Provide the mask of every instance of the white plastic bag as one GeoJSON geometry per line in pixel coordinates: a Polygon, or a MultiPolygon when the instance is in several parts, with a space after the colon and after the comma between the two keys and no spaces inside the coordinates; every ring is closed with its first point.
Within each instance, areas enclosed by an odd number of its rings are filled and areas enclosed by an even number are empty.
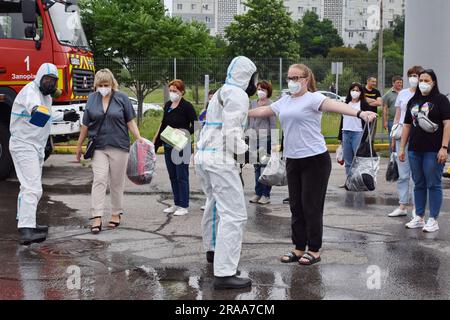
{"type": "Polygon", "coordinates": [[[270,186],[287,186],[286,167],[286,161],[282,158],[282,154],[278,152],[271,153],[270,159],[265,168],[259,179],[259,182],[265,185],[270,186]]]}
{"type": "Polygon", "coordinates": [[[156,162],[156,156],[154,144],[150,141],[145,138],[143,142],[137,141],[131,146],[128,160],[127,169],[127,176],[134,184],[141,185],[150,184],[154,175],[156,162]]]}
{"type": "Polygon", "coordinates": [[[336,151],[336,160],[341,166],[344,165],[345,161],[344,162],[344,157],[343,148],[341,144],[336,151]]]}
{"type": "Polygon", "coordinates": [[[402,135],[403,128],[403,124],[397,123],[398,124],[394,124],[391,130],[390,135],[391,138],[396,140],[400,140],[402,135]]]}

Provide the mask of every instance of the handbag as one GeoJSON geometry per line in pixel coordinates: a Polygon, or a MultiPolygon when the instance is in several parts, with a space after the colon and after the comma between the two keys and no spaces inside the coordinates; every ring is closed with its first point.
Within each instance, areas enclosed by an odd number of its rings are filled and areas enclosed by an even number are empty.
{"type": "Polygon", "coordinates": [[[85,160],[92,159],[93,157],[94,152],[96,148],[96,138],[100,131],[107,116],[112,100],[114,96],[114,91],[113,91],[108,104],[108,107],[105,113],[97,131],[95,135],[89,139],[84,156],[83,156],[85,160]]]}

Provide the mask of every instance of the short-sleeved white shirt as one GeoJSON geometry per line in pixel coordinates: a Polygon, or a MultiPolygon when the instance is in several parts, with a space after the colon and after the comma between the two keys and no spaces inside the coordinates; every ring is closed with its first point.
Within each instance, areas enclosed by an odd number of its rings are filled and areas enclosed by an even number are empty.
{"type": "Polygon", "coordinates": [[[398,96],[395,104],[396,108],[400,108],[401,112],[400,120],[399,123],[403,124],[404,122],[405,117],[407,109],[407,105],[410,100],[414,95],[414,93],[410,91],[409,87],[408,89],[404,89],[400,92],[398,96]]]}
{"type": "Polygon", "coordinates": [[[322,112],[320,111],[323,101],[328,98],[319,92],[312,93],[308,92],[300,97],[292,97],[288,95],[281,98],[270,106],[274,113],[279,117],[281,126],[284,133],[284,157],[294,159],[301,159],[325,153],[327,150],[325,140],[321,132],[321,128],[322,112]]]}
{"type": "MultiPolygon", "coordinates": [[[[343,131],[359,132],[363,132],[362,124],[361,120],[359,118],[351,116],[344,115],[343,118],[343,131]]],[[[361,110],[361,100],[356,103],[350,102],[349,105],[351,107],[355,110],[361,110]]]]}

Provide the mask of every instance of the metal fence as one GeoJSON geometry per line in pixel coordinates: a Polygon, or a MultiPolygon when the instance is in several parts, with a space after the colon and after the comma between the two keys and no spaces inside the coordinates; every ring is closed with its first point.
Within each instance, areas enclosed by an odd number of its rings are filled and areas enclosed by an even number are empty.
{"type": "MultiPolygon", "coordinates": [[[[109,68],[114,72],[120,84],[124,87],[143,86],[155,88],[163,88],[171,79],[182,79],[185,83],[188,90],[192,91],[192,102],[196,105],[203,105],[205,96],[204,90],[205,82],[205,76],[208,75],[210,88],[218,88],[224,83],[228,66],[232,58],[157,58],[153,59],[140,57],[122,60],[108,57],[100,57],[95,58],[96,69],[109,68]]],[[[275,98],[280,95],[281,90],[287,87],[285,80],[289,66],[296,63],[302,63],[310,67],[316,78],[318,90],[328,91],[331,85],[335,80],[335,76],[331,74],[331,68],[332,62],[343,62],[343,74],[339,76],[338,94],[345,97],[350,84],[354,82],[364,83],[369,75],[377,75],[378,67],[378,61],[372,58],[358,59],[335,59],[318,57],[292,60],[278,58],[258,59],[252,59],[258,68],[259,78],[270,81],[274,87],[275,98]]],[[[323,122],[323,131],[328,138],[336,138],[338,133],[340,117],[335,115],[324,115],[323,122]]],[[[385,64],[385,69],[384,83],[390,84],[392,76],[403,74],[403,62],[393,59],[386,59],[385,64]]],[[[385,140],[386,136],[380,121],[377,138],[385,140]]],[[[160,101],[153,101],[160,104],[164,103],[162,96],[160,101]]]]}

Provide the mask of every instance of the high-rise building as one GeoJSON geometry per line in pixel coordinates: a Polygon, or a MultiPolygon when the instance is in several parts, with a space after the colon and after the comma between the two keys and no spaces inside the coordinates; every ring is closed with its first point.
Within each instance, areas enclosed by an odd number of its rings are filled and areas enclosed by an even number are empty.
{"type": "Polygon", "coordinates": [[[197,21],[205,23],[210,30],[211,34],[215,35],[217,28],[217,23],[216,19],[217,15],[217,0],[173,0],[172,5],[172,16],[176,16],[181,17],[184,22],[197,21]]]}
{"type": "MultiPolygon", "coordinates": [[[[366,44],[370,49],[380,27],[379,8],[381,0],[284,0],[283,3],[286,11],[289,12],[294,20],[298,20],[302,18],[306,12],[311,11],[316,12],[320,19],[330,19],[343,39],[345,45],[353,47],[360,43],[366,44]]],[[[224,35],[225,28],[230,25],[236,15],[247,13],[249,8],[245,5],[246,0],[173,0],[172,7],[172,15],[182,17],[183,20],[188,21],[196,20],[205,22],[213,35],[219,34],[224,35]]],[[[384,15],[383,19],[385,28],[392,26],[396,16],[404,16],[405,10],[405,0],[383,0],[384,15]]]]}
{"type": "MultiPolygon", "coordinates": [[[[346,46],[354,46],[360,43],[366,44],[370,48],[373,44],[375,38],[380,29],[380,0],[344,0],[343,29],[341,35],[346,46]]],[[[404,16],[405,12],[405,0],[383,0],[383,24],[384,28],[388,28],[392,26],[396,16],[404,16]]]]}

